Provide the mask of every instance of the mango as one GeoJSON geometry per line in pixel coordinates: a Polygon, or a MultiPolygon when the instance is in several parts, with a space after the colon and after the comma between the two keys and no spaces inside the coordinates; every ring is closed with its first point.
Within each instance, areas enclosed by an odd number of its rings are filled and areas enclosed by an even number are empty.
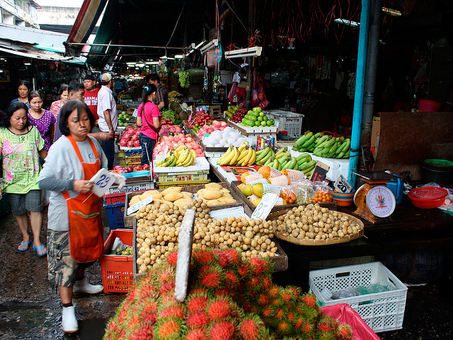
{"type": "Polygon", "coordinates": [[[244,185],[242,189],[242,193],[247,197],[253,194],[252,187],[252,185],[251,184],[247,184],[245,185],[244,185]]]}
{"type": "Polygon", "coordinates": [[[252,186],[252,193],[258,197],[260,197],[260,199],[263,195],[263,184],[261,183],[257,183],[252,186]]]}

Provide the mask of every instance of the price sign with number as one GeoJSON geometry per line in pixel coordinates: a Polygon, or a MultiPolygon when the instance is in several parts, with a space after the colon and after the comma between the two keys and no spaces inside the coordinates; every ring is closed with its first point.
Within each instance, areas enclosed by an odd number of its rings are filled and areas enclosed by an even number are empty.
{"type": "Polygon", "coordinates": [[[264,194],[258,206],[255,209],[251,217],[251,218],[256,219],[260,218],[264,220],[266,219],[269,214],[271,210],[275,205],[276,204],[279,197],[278,195],[272,193],[264,194]]]}
{"type": "Polygon", "coordinates": [[[344,193],[348,193],[352,192],[353,189],[349,182],[340,174],[334,184],[334,188],[338,191],[344,193]]]}
{"type": "Polygon", "coordinates": [[[326,175],[330,168],[329,166],[319,161],[318,160],[310,178],[310,181],[314,182],[317,181],[324,181],[324,180],[326,177],[326,175]]]}
{"type": "Polygon", "coordinates": [[[114,183],[115,179],[112,173],[103,168],[102,168],[89,180],[93,182],[94,182],[94,186],[92,190],[94,194],[95,194],[99,197],[102,197],[107,191],[113,183],[114,183]]]}

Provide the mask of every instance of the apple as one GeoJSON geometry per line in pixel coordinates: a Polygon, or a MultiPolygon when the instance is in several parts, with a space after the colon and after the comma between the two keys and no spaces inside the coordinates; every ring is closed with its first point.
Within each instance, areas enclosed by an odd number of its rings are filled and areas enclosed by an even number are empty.
{"type": "Polygon", "coordinates": [[[262,112],[262,108],[258,106],[259,107],[254,107],[252,110],[255,112],[259,113],[262,112]]]}
{"type": "Polygon", "coordinates": [[[134,147],[140,147],[140,143],[139,140],[135,140],[134,143],[134,147]]]}

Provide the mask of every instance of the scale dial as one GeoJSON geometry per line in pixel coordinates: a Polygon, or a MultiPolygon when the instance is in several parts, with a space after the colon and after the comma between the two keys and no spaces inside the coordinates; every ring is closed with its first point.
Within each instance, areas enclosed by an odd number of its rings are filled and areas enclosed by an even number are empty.
{"type": "Polygon", "coordinates": [[[390,216],[394,211],[396,207],[396,200],[392,191],[388,187],[384,186],[375,186],[370,188],[366,196],[366,204],[371,213],[377,217],[381,218],[385,218],[390,216]]]}

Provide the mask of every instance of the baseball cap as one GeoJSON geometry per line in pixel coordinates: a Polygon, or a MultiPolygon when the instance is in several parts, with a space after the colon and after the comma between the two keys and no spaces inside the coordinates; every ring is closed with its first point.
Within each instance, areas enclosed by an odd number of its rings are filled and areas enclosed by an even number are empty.
{"type": "Polygon", "coordinates": [[[105,73],[101,75],[101,84],[105,85],[110,81],[112,80],[112,77],[110,73],[105,73]]]}
{"type": "Polygon", "coordinates": [[[95,79],[94,75],[88,74],[87,74],[84,79],[85,80],[90,80],[95,81],[95,79]]]}

